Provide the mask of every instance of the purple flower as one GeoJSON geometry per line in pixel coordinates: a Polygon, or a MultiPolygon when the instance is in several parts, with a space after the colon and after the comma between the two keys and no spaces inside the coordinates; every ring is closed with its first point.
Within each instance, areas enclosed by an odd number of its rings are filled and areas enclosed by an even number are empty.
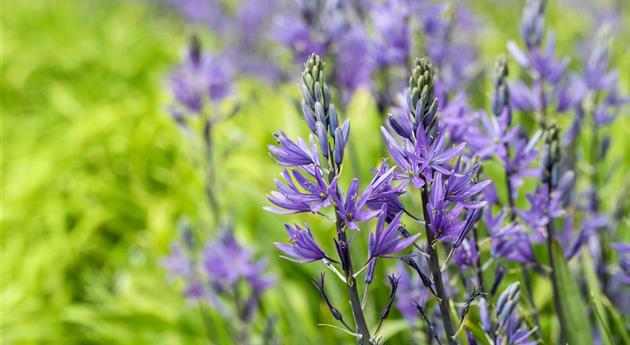
{"type": "Polygon", "coordinates": [[[451,209],[449,209],[450,203],[445,200],[445,188],[442,174],[438,172],[435,176],[432,186],[427,207],[428,211],[428,216],[429,229],[438,240],[443,241],[454,241],[459,235],[465,224],[459,217],[464,208],[462,205],[457,204],[451,209]]]}
{"type": "Polygon", "coordinates": [[[265,261],[255,261],[252,254],[251,250],[242,247],[235,239],[231,231],[226,231],[216,240],[208,242],[203,250],[202,267],[214,289],[220,292],[227,291],[231,289],[242,279],[248,282],[256,293],[260,293],[272,284],[272,280],[264,276],[263,273],[267,265],[265,261]]]}
{"type": "Polygon", "coordinates": [[[513,149],[512,158],[505,157],[504,163],[506,172],[510,175],[510,180],[515,192],[522,185],[524,177],[533,176],[538,176],[541,171],[529,167],[532,162],[537,158],[539,152],[536,148],[536,144],[540,138],[542,132],[538,132],[529,139],[528,139],[523,131],[519,130],[518,135],[513,138],[509,143],[510,148],[513,149]]]}
{"type": "Polygon", "coordinates": [[[390,114],[388,115],[387,124],[392,129],[394,133],[407,140],[411,141],[416,140],[412,137],[414,137],[415,120],[412,113],[406,109],[406,105],[400,105],[406,103],[405,99],[409,96],[407,95],[399,94],[398,101],[399,105],[392,107],[390,114]]]}
{"type": "Polygon", "coordinates": [[[338,84],[342,91],[342,98],[343,104],[348,104],[355,91],[361,86],[369,84],[374,66],[371,56],[371,46],[365,30],[361,25],[353,25],[336,43],[339,47],[337,54],[337,66],[345,66],[342,68],[337,68],[335,71],[338,84]]]}
{"type": "MultiPolygon", "coordinates": [[[[420,177],[423,171],[412,156],[409,151],[399,146],[383,126],[381,129],[383,135],[391,157],[400,171],[397,175],[397,179],[405,181],[405,184],[411,182],[414,188],[421,188],[424,184],[424,180],[420,177]]],[[[408,142],[404,142],[403,145],[408,146],[408,142]]]]}
{"type": "Polygon", "coordinates": [[[404,65],[408,58],[411,45],[411,31],[408,18],[410,13],[410,7],[407,0],[387,0],[374,5],[371,14],[372,22],[378,33],[374,49],[376,64],[381,67],[404,65]]]}
{"type": "Polygon", "coordinates": [[[313,53],[320,55],[325,54],[325,44],[322,42],[314,38],[309,30],[309,27],[296,16],[286,16],[277,18],[274,24],[273,35],[276,39],[288,48],[293,54],[295,61],[304,61],[313,53]]]}
{"type": "Polygon", "coordinates": [[[446,104],[448,93],[462,91],[468,86],[476,72],[475,62],[477,57],[477,53],[473,43],[475,38],[470,33],[478,30],[477,22],[471,11],[462,3],[454,4],[432,4],[428,2],[412,2],[413,12],[420,21],[426,41],[427,54],[436,65],[439,72],[439,77],[436,84],[437,96],[446,104]]]}
{"type": "Polygon", "coordinates": [[[314,174],[315,183],[308,179],[299,171],[294,169],[291,176],[285,168],[282,173],[285,183],[281,182],[278,178],[274,180],[277,187],[278,191],[273,191],[266,198],[277,207],[265,207],[264,209],[271,212],[281,214],[288,214],[306,212],[317,213],[321,207],[329,207],[330,201],[328,191],[329,189],[321,174],[319,168],[314,168],[314,174]],[[297,183],[294,182],[294,178],[297,183]]]}
{"type": "Polygon", "coordinates": [[[545,2],[542,0],[528,0],[524,9],[520,27],[520,33],[529,49],[540,46],[543,38],[544,31],[545,9],[545,2]]]}
{"type": "Polygon", "coordinates": [[[572,214],[567,215],[564,220],[564,231],[557,236],[558,239],[564,250],[565,259],[569,260],[575,256],[579,251],[598,230],[604,228],[610,224],[609,218],[602,214],[594,214],[588,211],[583,217],[581,226],[576,236],[574,233],[574,220],[575,216],[572,214]]]}
{"type": "Polygon", "coordinates": [[[282,251],[290,257],[283,257],[289,260],[300,263],[308,263],[320,260],[327,259],[327,256],[315,241],[309,228],[308,227],[302,228],[298,225],[292,226],[288,224],[285,224],[286,231],[289,235],[291,243],[290,245],[276,242],[275,245],[278,249],[282,251]]]}
{"type": "Polygon", "coordinates": [[[220,57],[215,57],[202,53],[198,41],[194,40],[190,47],[185,60],[170,73],[169,80],[170,87],[176,100],[176,107],[180,109],[185,113],[199,114],[203,109],[206,102],[213,101],[218,101],[224,98],[229,94],[231,86],[231,67],[226,60],[220,57]]]}
{"type": "Polygon", "coordinates": [[[537,188],[536,192],[532,194],[528,194],[527,197],[530,203],[530,208],[528,211],[516,210],[516,214],[534,231],[533,238],[535,242],[542,242],[546,237],[546,227],[549,222],[556,218],[564,216],[565,212],[562,206],[562,194],[556,191],[549,193],[547,185],[543,184],[537,188]]]}
{"type": "Polygon", "coordinates": [[[560,81],[564,74],[569,63],[569,60],[565,58],[558,60],[554,57],[555,43],[555,34],[549,33],[547,40],[547,44],[544,50],[537,47],[532,48],[529,52],[529,55],[525,53],[512,41],[508,42],[507,48],[518,63],[523,67],[529,69],[537,74],[538,77],[542,77],[546,81],[555,85],[560,81]]]}
{"type": "Polygon", "coordinates": [[[440,122],[448,132],[450,136],[450,141],[454,143],[459,143],[467,140],[468,134],[477,122],[479,118],[479,112],[471,112],[467,99],[463,93],[459,93],[444,106],[441,110],[440,122]]]}
{"type": "Polygon", "coordinates": [[[397,262],[396,274],[400,277],[398,291],[397,293],[396,306],[404,318],[411,322],[417,320],[418,314],[415,304],[422,306],[424,306],[430,296],[429,290],[423,286],[418,276],[410,276],[409,272],[406,267],[402,262],[397,262]]]}
{"type": "Polygon", "coordinates": [[[445,139],[445,132],[443,131],[438,134],[437,139],[432,142],[429,141],[421,124],[420,124],[416,132],[416,143],[413,151],[411,154],[413,158],[420,167],[427,179],[431,180],[432,176],[432,170],[434,170],[444,174],[449,174],[450,173],[448,165],[455,157],[461,153],[465,146],[465,143],[461,143],[449,149],[444,149],[445,139]]]}
{"type": "Polygon", "coordinates": [[[499,339],[505,338],[505,342],[500,342],[509,345],[535,345],[539,343],[539,342],[531,338],[532,334],[537,330],[534,329],[530,330],[525,327],[522,320],[518,316],[515,310],[511,315],[508,320],[506,334],[499,339]]]}
{"type": "Polygon", "coordinates": [[[484,190],[491,182],[489,179],[478,183],[474,183],[477,177],[477,173],[480,167],[479,163],[475,164],[467,171],[460,173],[461,164],[461,157],[457,162],[454,169],[448,177],[445,190],[444,192],[446,200],[457,203],[469,208],[480,208],[486,205],[486,201],[476,201],[472,199],[484,190]]]}
{"type": "Polygon", "coordinates": [[[385,204],[386,205],[387,215],[386,221],[390,223],[396,215],[404,210],[404,207],[398,198],[405,193],[403,185],[393,186],[391,184],[394,177],[393,170],[395,168],[390,169],[385,161],[376,172],[375,170],[375,175],[366,192],[367,198],[365,203],[368,208],[374,210],[381,210],[385,204]]]}
{"type": "Polygon", "coordinates": [[[182,246],[178,243],[172,243],[171,246],[171,255],[163,258],[161,262],[163,267],[167,269],[169,273],[169,279],[179,278],[190,279],[193,275],[194,265],[192,261],[187,254],[183,251],[182,246]]]}
{"type": "Polygon", "coordinates": [[[338,217],[345,222],[348,227],[353,230],[360,230],[356,222],[364,222],[377,216],[380,211],[365,209],[369,193],[364,193],[359,199],[358,181],[355,177],[351,182],[346,195],[340,190],[336,179],[330,184],[330,195],[336,207],[336,212],[338,217]]]}
{"type": "Polygon", "coordinates": [[[525,233],[521,227],[517,225],[509,224],[508,226],[491,231],[491,252],[493,257],[498,258],[503,258],[509,261],[523,263],[536,263],[530,238],[527,233],[525,233]]]}
{"type": "Polygon", "coordinates": [[[539,110],[541,106],[539,94],[540,94],[540,89],[538,85],[530,87],[521,81],[516,81],[510,85],[510,101],[514,108],[521,111],[528,111],[539,110]]]}
{"type": "Polygon", "coordinates": [[[610,51],[609,48],[609,37],[606,26],[605,28],[599,31],[593,43],[589,48],[589,54],[584,67],[584,79],[589,89],[596,90],[607,90],[613,88],[617,82],[618,76],[618,72],[615,70],[609,70],[610,51]]]}
{"type": "Polygon", "coordinates": [[[620,275],[621,279],[625,284],[630,285],[630,243],[614,243],[610,245],[616,251],[619,257],[619,261],[620,275]]]}
{"type": "Polygon", "coordinates": [[[278,140],[279,146],[268,145],[268,148],[274,161],[280,165],[289,166],[304,166],[314,164],[319,166],[319,152],[312,136],[310,136],[310,147],[300,138],[297,139],[297,143],[289,140],[284,132],[281,131],[273,136],[278,140]]]}
{"type": "Polygon", "coordinates": [[[559,89],[557,103],[557,111],[561,112],[565,112],[570,109],[574,108],[580,104],[586,96],[588,90],[584,80],[576,75],[570,75],[567,81],[562,83],[559,89]]]}
{"type": "Polygon", "coordinates": [[[400,252],[414,243],[420,235],[418,234],[405,238],[401,236],[399,229],[402,212],[397,214],[387,227],[385,228],[387,213],[386,206],[384,206],[379,216],[375,232],[371,233],[369,237],[369,248],[368,255],[370,259],[386,256],[400,252]]]}
{"type": "Polygon", "coordinates": [[[409,142],[404,143],[405,148],[401,148],[395,141],[384,127],[381,128],[391,156],[403,173],[401,177],[412,182],[415,188],[419,188],[423,186],[424,182],[420,175],[430,181],[432,178],[433,170],[446,174],[450,174],[449,162],[453,160],[464,148],[465,144],[461,143],[454,147],[448,149],[444,149],[445,141],[445,132],[440,132],[435,140],[430,142],[421,123],[416,130],[415,143],[411,149],[409,142]]]}
{"type": "Polygon", "coordinates": [[[459,247],[455,251],[453,257],[456,263],[463,268],[469,268],[475,266],[477,261],[479,257],[479,253],[475,245],[466,239],[464,239],[459,247]]]}
{"type": "Polygon", "coordinates": [[[494,155],[503,160],[508,159],[508,153],[506,149],[511,141],[515,139],[517,134],[520,129],[518,127],[508,128],[505,120],[489,114],[482,112],[479,117],[480,121],[480,126],[476,127],[470,127],[464,139],[473,153],[481,159],[487,159],[494,155]]]}

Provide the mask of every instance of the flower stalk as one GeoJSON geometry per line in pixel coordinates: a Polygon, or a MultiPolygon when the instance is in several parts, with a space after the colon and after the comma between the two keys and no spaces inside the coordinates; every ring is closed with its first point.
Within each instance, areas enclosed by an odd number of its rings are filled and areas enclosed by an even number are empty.
{"type": "MultiPolygon", "coordinates": [[[[543,183],[547,186],[548,194],[548,202],[551,202],[551,194],[556,186],[558,164],[560,160],[560,153],[558,133],[558,128],[553,125],[548,130],[545,142],[545,155],[543,159],[544,168],[543,173],[543,183]]],[[[560,342],[563,343],[563,339],[566,339],[566,332],[569,331],[566,327],[563,312],[560,303],[560,297],[559,286],[556,274],[556,265],[554,257],[554,222],[551,218],[546,226],[547,246],[550,269],[550,278],[552,285],[554,306],[561,326],[560,342]]]]}
{"type": "Polygon", "coordinates": [[[434,246],[436,239],[431,230],[430,229],[428,205],[429,196],[426,188],[423,188],[421,192],[423,214],[425,219],[425,232],[427,240],[427,251],[429,255],[429,266],[435,286],[435,292],[437,297],[438,297],[442,320],[448,341],[448,343],[452,345],[457,343],[454,338],[454,333],[453,324],[451,319],[449,298],[446,294],[442,279],[442,275],[438,252],[434,246]]]}

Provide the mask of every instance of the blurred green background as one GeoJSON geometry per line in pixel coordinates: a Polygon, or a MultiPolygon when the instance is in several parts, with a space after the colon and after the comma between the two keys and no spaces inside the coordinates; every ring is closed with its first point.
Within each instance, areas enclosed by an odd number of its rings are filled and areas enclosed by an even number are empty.
{"type": "MultiPolygon", "coordinates": [[[[215,231],[208,224],[199,149],[184,138],[165,110],[169,101],[164,78],[170,67],[177,62],[191,32],[179,18],[150,1],[66,1],[34,0],[2,2],[2,115],[2,205],[1,310],[0,333],[5,344],[200,344],[205,342],[200,313],[181,296],[181,284],[168,282],[159,259],[169,253],[169,242],[178,237],[176,224],[183,217],[200,220],[196,225],[207,238],[215,231]]],[[[238,239],[255,246],[259,256],[267,257],[278,284],[264,295],[265,310],[279,318],[277,331],[285,344],[351,343],[350,339],[334,330],[315,325],[331,320],[309,280],[321,269],[317,265],[298,265],[280,259],[271,242],[286,240],[282,223],[294,220],[304,223],[309,217],[279,217],[261,210],[280,170],[269,158],[265,146],[273,141],[272,132],[281,128],[293,136],[306,131],[292,104],[298,94],[293,82],[273,90],[258,81],[241,80],[238,85],[240,99],[249,99],[234,120],[219,127],[220,199],[235,221],[238,239]]],[[[504,51],[507,40],[516,38],[522,3],[487,0],[470,4],[489,27],[480,33],[481,62],[489,68],[496,55],[504,51]]],[[[365,176],[379,160],[378,116],[366,92],[357,94],[348,112],[353,121],[352,140],[362,140],[357,149],[365,176]]],[[[548,23],[559,35],[559,53],[572,56],[579,40],[590,35],[587,17],[552,3],[548,23]]],[[[630,164],[630,120],[626,115],[612,127],[613,144],[610,165],[619,164],[626,173],[630,164]]],[[[629,11],[625,11],[622,31],[615,33],[612,62],[619,68],[625,95],[630,89],[630,61],[627,44],[629,11]]],[[[391,334],[408,326],[396,312],[385,330],[391,334]]],[[[614,175],[604,193],[615,196],[623,181],[623,174],[614,175]]],[[[549,305],[549,293],[539,293],[540,305],[549,305]]],[[[330,284],[332,298],[342,294],[330,284]]],[[[373,321],[377,308],[368,312],[373,321]]],[[[480,86],[487,95],[488,83],[480,86]]]]}

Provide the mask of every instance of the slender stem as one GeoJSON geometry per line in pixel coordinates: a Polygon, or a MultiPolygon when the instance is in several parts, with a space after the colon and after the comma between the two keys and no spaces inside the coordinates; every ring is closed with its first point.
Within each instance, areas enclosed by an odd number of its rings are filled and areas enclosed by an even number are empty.
{"type": "Polygon", "coordinates": [[[544,78],[541,74],[537,80],[540,89],[539,92],[539,99],[540,103],[539,116],[540,116],[539,123],[544,132],[546,130],[548,126],[548,122],[546,109],[547,105],[544,87],[545,83],[544,78]]]}
{"type": "Polygon", "coordinates": [[[536,332],[539,339],[543,339],[543,337],[540,325],[540,319],[536,305],[533,297],[533,293],[531,281],[531,277],[529,268],[524,265],[521,268],[521,272],[523,277],[525,288],[527,300],[530,305],[533,319],[536,326],[536,332]]]}
{"type": "MultiPolygon", "coordinates": [[[[591,172],[590,176],[591,190],[591,210],[595,215],[599,210],[600,202],[598,193],[599,183],[597,167],[599,166],[600,160],[600,143],[598,130],[595,118],[595,114],[596,104],[593,105],[591,120],[591,142],[590,147],[591,151],[590,156],[591,172]]],[[[607,261],[608,257],[608,243],[607,228],[600,232],[600,239],[599,243],[600,249],[600,258],[599,269],[598,269],[602,286],[602,291],[606,294],[608,286],[607,261]]]]}
{"type": "MultiPolygon", "coordinates": [[[[565,335],[568,330],[565,327],[563,311],[561,310],[559,287],[556,275],[556,268],[553,251],[554,239],[554,224],[553,219],[550,218],[546,226],[547,238],[547,245],[550,269],[551,269],[550,276],[552,287],[554,307],[560,323],[561,328],[560,339],[560,343],[564,343],[565,335]]],[[[550,198],[553,185],[551,175],[551,171],[554,167],[547,167],[548,170],[544,172],[544,182],[547,186],[548,194],[548,198],[550,198]]]]}
{"type": "MultiPolygon", "coordinates": [[[[359,339],[358,344],[363,345],[370,345],[370,334],[361,305],[361,301],[358,292],[357,284],[353,274],[351,255],[348,255],[348,266],[344,272],[345,273],[350,301],[352,311],[357,328],[357,333],[361,334],[361,339],[359,339]]],[[[343,222],[339,218],[337,222],[337,227],[339,240],[347,243],[347,240],[343,222]]]]}
{"type": "Polygon", "coordinates": [[[205,307],[205,303],[204,303],[200,300],[198,303],[198,307],[201,315],[204,328],[208,340],[209,340],[216,336],[216,332],[214,322],[211,321],[210,316],[209,316],[205,307]]]}
{"type": "Polygon", "coordinates": [[[559,287],[557,282],[556,275],[555,261],[553,255],[553,237],[552,233],[553,227],[551,220],[547,226],[547,239],[548,253],[551,270],[550,274],[551,278],[552,285],[554,306],[561,325],[560,343],[565,343],[562,340],[566,331],[564,328],[564,318],[560,303],[559,302],[559,287]]]}
{"type": "MultiPolygon", "coordinates": [[[[540,323],[540,319],[536,305],[534,300],[529,268],[525,264],[521,264],[521,271],[525,285],[526,296],[531,308],[533,318],[537,328],[537,334],[541,340],[542,338],[542,333],[540,323]]],[[[516,222],[515,204],[514,195],[514,189],[512,183],[512,171],[506,168],[505,179],[507,194],[509,218],[512,223],[516,222]]],[[[507,143],[504,143],[504,147],[506,151],[507,160],[510,160],[509,147],[507,143]]]]}
{"type": "MultiPolygon", "coordinates": [[[[348,258],[347,267],[344,267],[344,273],[346,280],[352,313],[357,328],[356,333],[360,334],[361,338],[357,340],[359,345],[370,345],[370,333],[365,318],[361,304],[361,300],[359,296],[356,280],[354,277],[352,262],[350,253],[348,253],[348,258]]],[[[336,227],[338,240],[343,243],[347,243],[346,226],[343,221],[339,218],[337,210],[335,208],[336,227]]],[[[328,161],[329,169],[329,173],[328,178],[330,183],[339,174],[340,167],[335,164],[332,158],[332,150],[329,143],[329,157],[328,161]]]]}
{"type": "Polygon", "coordinates": [[[473,230],[473,237],[475,249],[478,254],[476,259],[475,261],[476,271],[478,283],[478,289],[479,289],[481,293],[485,293],[485,285],[483,276],[483,272],[481,264],[481,260],[480,249],[478,242],[478,231],[476,226],[473,230]]]}
{"type": "Polygon", "coordinates": [[[429,214],[427,206],[429,199],[427,189],[423,188],[421,192],[423,213],[425,220],[425,231],[427,239],[427,248],[429,256],[429,265],[433,278],[436,292],[438,296],[441,315],[447,339],[450,345],[457,344],[454,338],[453,339],[454,333],[450,312],[449,300],[444,288],[440,266],[439,258],[437,250],[433,246],[433,242],[435,241],[435,237],[429,227],[429,214]]]}
{"type": "Polygon", "coordinates": [[[213,153],[214,149],[213,144],[213,126],[209,119],[204,122],[203,136],[205,147],[205,153],[206,157],[205,164],[206,184],[205,188],[210,208],[216,224],[218,224],[220,218],[218,201],[214,190],[215,186],[215,174],[214,157],[213,153]]]}

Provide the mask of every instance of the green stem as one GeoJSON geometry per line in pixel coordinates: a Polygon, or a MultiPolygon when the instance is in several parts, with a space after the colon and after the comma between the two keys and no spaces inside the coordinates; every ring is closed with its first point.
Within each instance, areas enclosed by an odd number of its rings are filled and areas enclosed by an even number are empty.
{"type": "MultiPolygon", "coordinates": [[[[362,338],[358,339],[358,345],[370,345],[371,343],[369,328],[366,322],[361,304],[361,300],[359,296],[356,279],[354,277],[351,255],[348,252],[348,258],[347,267],[344,267],[344,273],[346,280],[346,284],[348,287],[348,294],[350,301],[351,308],[356,327],[356,333],[360,334],[362,338]]],[[[347,243],[346,226],[343,221],[339,217],[335,206],[335,220],[338,239],[340,242],[347,243]]],[[[329,169],[329,173],[328,177],[329,183],[337,176],[341,168],[335,164],[332,158],[332,149],[329,144],[329,156],[328,161],[329,169]]]]}
{"type": "MultiPolygon", "coordinates": [[[[565,319],[562,308],[561,309],[559,287],[556,274],[557,271],[554,256],[554,220],[550,217],[546,226],[547,238],[547,245],[550,269],[551,269],[550,276],[552,287],[554,307],[560,323],[561,332],[560,333],[560,343],[565,343],[563,339],[566,339],[567,330],[565,324],[565,319]]],[[[545,168],[543,179],[543,183],[546,184],[548,192],[548,199],[549,199],[553,190],[552,176],[553,162],[552,165],[545,168]]]]}
{"type": "MultiPolygon", "coordinates": [[[[531,309],[533,318],[537,328],[536,332],[539,338],[542,339],[542,333],[538,311],[534,300],[529,268],[523,264],[521,266],[521,272],[525,285],[526,296],[531,309]]],[[[512,223],[516,222],[515,204],[512,181],[512,172],[506,169],[505,179],[507,194],[509,216],[512,223]]],[[[509,152],[509,147],[507,143],[504,143],[508,161],[510,159],[509,152]]]]}
{"type": "Polygon", "coordinates": [[[216,225],[219,224],[220,217],[218,200],[214,190],[215,186],[215,167],[213,151],[214,151],[213,140],[213,126],[209,119],[206,119],[204,123],[203,135],[205,152],[205,174],[206,184],[205,189],[211,211],[216,225]]]}
{"type": "Polygon", "coordinates": [[[473,244],[478,255],[475,261],[476,271],[479,288],[480,292],[485,293],[485,285],[483,275],[483,270],[481,265],[481,261],[480,248],[478,242],[478,231],[476,226],[473,230],[473,238],[474,242],[473,244]]]}
{"type": "Polygon", "coordinates": [[[438,251],[434,248],[433,243],[436,239],[429,227],[429,212],[427,207],[429,198],[428,193],[426,188],[423,188],[421,192],[423,213],[425,220],[425,231],[427,238],[427,249],[429,256],[429,265],[434,282],[437,297],[440,299],[439,304],[442,319],[447,339],[449,344],[453,345],[457,344],[454,338],[454,331],[450,313],[450,303],[445,291],[440,266],[438,251]]]}
{"type": "MultiPolygon", "coordinates": [[[[590,176],[592,192],[591,191],[592,212],[596,214],[599,210],[599,204],[600,202],[598,193],[599,185],[598,173],[597,169],[600,162],[600,143],[598,130],[595,118],[595,114],[596,104],[594,104],[591,113],[591,123],[592,127],[591,131],[590,158],[591,172],[590,176]]],[[[606,294],[608,286],[607,262],[608,256],[608,238],[606,229],[600,232],[600,239],[599,243],[600,249],[600,266],[599,273],[602,286],[602,291],[606,294]]]]}

